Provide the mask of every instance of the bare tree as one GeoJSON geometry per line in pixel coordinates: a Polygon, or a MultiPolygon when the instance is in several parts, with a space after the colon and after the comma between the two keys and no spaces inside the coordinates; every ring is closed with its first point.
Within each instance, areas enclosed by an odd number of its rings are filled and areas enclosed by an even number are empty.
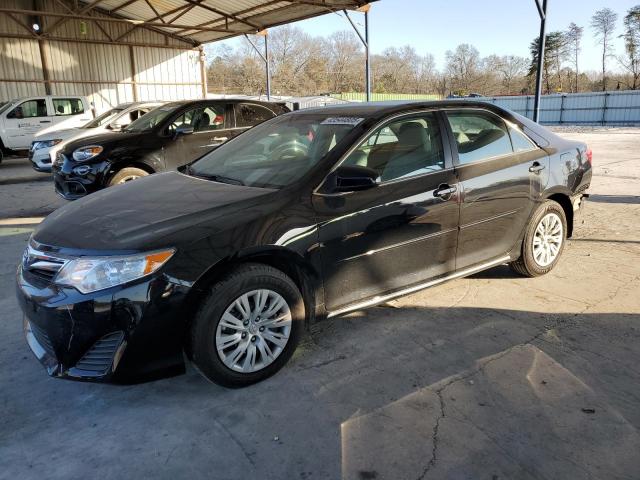
{"type": "Polygon", "coordinates": [[[624,40],[625,46],[626,57],[619,57],[619,63],[631,74],[631,83],[630,88],[634,90],[640,87],[640,4],[629,9],[623,20],[625,31],[621,36],[624,40]]]}
{"type": "Polygon", "coordinates": [[[604,8],[595,12],[591,19],[591,26],[594,31],[597,42],[602,45],[602,90],[606,92],[606,61],[607,57],[612,55],[613,51],[612,40],[612,36],[615,29],[615,25],[618,17],[616,13],[609,8],[604,8]]]}
{"type": "Polygon", "coordinates": [[[581,50],[581,41],[583,33],[583,27],[579,26],[572,22],[570,24],[566,33],[567,44],[571,54],[574,73],[574,85],[570,88],[574,92],[578,92],[579,62],[579,54],[581,50]]]}
{"type": "Polygon", "coordinates": [[[453,89],[467,94],[471,92],[478,78],[478,72],[480,68],[480,56],[478,50],[473,46],[469,44],[461,44],[453,51],[446,51],[446,72],[450,76],[453,89]]]}

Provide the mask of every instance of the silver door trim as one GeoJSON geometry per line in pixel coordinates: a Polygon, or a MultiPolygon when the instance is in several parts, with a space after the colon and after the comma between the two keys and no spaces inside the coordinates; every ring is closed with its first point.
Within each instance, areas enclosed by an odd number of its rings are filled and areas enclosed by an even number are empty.
{"type": "Polygon", "coordinates": [[[393,299],[419,291],[445,282],[451,280],[467,276],[507,262],[511,259],[510,254],[495,260],[488,262],[456,272],[441,278],[433,280],[389,294],[381,296],[377,296],[369,300],[356,304],[351,305],[328,313],[328,318],[356,311],[389,301],[393,299]]]}

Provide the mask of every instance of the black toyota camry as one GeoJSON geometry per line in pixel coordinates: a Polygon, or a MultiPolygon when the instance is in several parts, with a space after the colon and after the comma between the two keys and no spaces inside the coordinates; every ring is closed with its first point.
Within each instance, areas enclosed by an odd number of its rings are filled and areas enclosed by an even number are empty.
{"type": "Polygon", "coordinates": [[[132,381],[183,371],[185,354],[207,378],[226,386],[244,386],[276,373],[292,355],[307,325],[319,319],[355,311],[437,284],[506,263],[525,277],[547,274],[558,262],[591,179],[591,153],[584,144],[566,141],[525,118],[484,103],[462,101],[420,103],[378,103],[338,106],[289,113],[266,121],[178,171],[155,175],[99,192],[61,208],[47,218],[32,235],[17,273],[17,291],[24,313],[24,330],[30,347],[52,376],[94,380],[132,381]]]}

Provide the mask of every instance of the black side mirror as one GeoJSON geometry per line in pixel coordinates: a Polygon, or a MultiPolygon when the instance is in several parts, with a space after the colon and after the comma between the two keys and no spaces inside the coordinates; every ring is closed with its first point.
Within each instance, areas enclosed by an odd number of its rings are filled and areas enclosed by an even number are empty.
{"type": "Polygon", "coordinates": [[[176,139],[178,136],[185,135],[189,135],[193,133],[195,129],[191,126],[181,126],[176,128],[174,136],[176,139]]]}
{"type": "Polygon", "coordinates": [[[335,170],[334,174],[335,178],[335,185],[333,190],[336,192],[348,192],[366,190],[376,186],[379,175],[377,171],[363,166],[354,165],[350,166],[342,166],[335,170]]]}

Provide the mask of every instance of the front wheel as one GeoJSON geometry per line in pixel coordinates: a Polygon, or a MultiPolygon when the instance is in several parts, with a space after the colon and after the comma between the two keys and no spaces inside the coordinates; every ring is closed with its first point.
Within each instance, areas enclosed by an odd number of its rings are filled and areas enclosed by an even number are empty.
{"type": "Polygon", "coordinates": [[[520,258],[509,265],[516,272],[524,276],[533,277],[545,274],[552,270],[558,262],[565,245],[567,226],[566,216],[562,207],[556,201],[545,201],[536,211],[532,217],[526,229],[520,258]]]}
{"type": "Polygon", "coordinates": [[[305,315],[304,303],[299,290],[293,281],[282,272],[270,266],[259,264],[247,264],[240,267],[212,287],[210,294],[205,300],[193,321],[190,343],[192,359],[202,374],[214,382],[226,387],[240,387],[252,384],[271,376],[284,366],[295,350],[302,332],[305,315]]]}
{"type": "Polygon", "coordinates": [[[125,183],[150,174],[144,170],[138,168],[130,167],[126,167],[117,172],[111,179],[109,182],[109,186],[112,186],[125,183]]]}

